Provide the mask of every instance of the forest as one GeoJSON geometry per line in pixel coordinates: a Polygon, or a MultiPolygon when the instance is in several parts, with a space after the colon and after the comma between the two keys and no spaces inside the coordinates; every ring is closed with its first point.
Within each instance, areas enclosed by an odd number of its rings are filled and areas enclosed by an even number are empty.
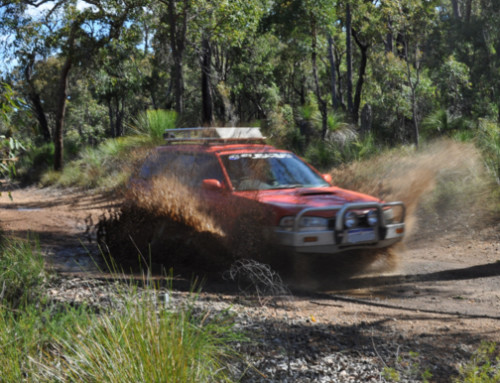
{"type": "Polygon", "coordinates": [[[500,2],[493,0],[106,0],[3,0],[0,7],[1,97],[0,143],[3,174],[14,168],[10,165],[20,156],[25,158],[25,167],[42,166],[59,171],[85,147],[95,147],[106,140],[133,134],[145,110],[168,110],[175,114],[177,127],[204,126],[260,126],[276,145],[297,151],[320,168],[358,159],[382,148],[404,145],[418,146],[429,139],[445,135],[461,140],[475,140],[485,152],[486,164],[499,183],[500,139],[500,2]]]}

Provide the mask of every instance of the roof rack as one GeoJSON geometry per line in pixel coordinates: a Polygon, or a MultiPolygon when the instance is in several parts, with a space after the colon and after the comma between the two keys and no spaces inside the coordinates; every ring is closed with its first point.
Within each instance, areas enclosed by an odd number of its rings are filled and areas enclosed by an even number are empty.
{"type": "Polygon", "coordinates": [[[196,127],[194,128],[168,129],[164,132],[163,137],[167,143],[191,142],[212,143],[235,143],[264,142],[265,138],[258,127],[218,127],[212,128],[196,127]]]}

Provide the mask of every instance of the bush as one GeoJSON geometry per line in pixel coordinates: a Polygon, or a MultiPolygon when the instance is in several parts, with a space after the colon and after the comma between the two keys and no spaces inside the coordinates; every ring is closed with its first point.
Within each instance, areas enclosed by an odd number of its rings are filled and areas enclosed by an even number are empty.
{"type": "Polygon", "coordinates": [[[146,152],[153,144],[149,138],[144,136],[128,136],[115,139],[108,139],[95,148],[87,147],[81,151],[77,159],[67,164],[62,172],[47,171],[41,178],[41,185],[56,185],[66,187],[74,186],[85,188],[92,188],[101,187],[112,190],[122,186],[126,183],[136,162],[143,158],[146,152]]]}

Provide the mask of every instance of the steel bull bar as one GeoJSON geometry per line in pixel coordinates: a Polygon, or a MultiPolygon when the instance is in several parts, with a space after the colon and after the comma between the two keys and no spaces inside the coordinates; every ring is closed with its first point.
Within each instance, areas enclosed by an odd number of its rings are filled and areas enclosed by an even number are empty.
{"type": "MultiPolygon", "coordinates": [[[[278,243],[283,246],[288,247],[297,252],[310,253],[335,254],[346,250],[366,248],[383,248],[401,240],[404,237],[406,208],[402,201],[384,203],[370,202],[348,203],[340,206],[336,206],[312,208],[305,208],[299,212],[295,218],[292,231],[283,230],[278,228],[275,231],[278,243]],[[374,232],[374,238],[357,242],[353,242],[349,241],[349,229],[345,228],[344,224],[346,212],[373,209],[377,210],[378,223],[372,227],[374,232]],[[308,230],[305,228],[300,228],[300,221],[302,217],[309,216],[316,212],[337,212],[333,229],[329,228],[325,230],[308,230]],[[398,207],[402,209],[398,222],[394,223],[393,222],[387,223],[384,213],[384,208],[398,207]]],[[[363,230],[363,228],[352,228],[353,231],[359,230],[363,230]]]]}

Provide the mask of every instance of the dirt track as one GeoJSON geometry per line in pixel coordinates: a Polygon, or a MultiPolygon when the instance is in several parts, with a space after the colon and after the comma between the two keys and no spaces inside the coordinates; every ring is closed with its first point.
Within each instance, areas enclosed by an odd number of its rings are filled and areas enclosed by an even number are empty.
{"type": "MultiPolygon", "coordinates": [[[[442,360],[448,370],[456,368],[450,357],[459,350],[471,353],[484,339],[500,342],[500,222],[494,227],[474,230],[466,227],[452,232],[436,233],[434,229],[427,232],[416,232],[409,238],[399,256],[399,266],[389,273],[359,276],[339,285],[333,283],[329,289],[318,292],[295,290],[289,307],[273,310],[273,315],[306,320],[312,325],[333,325],[354,328],[369,328],[373,337],[382,337],[408,350],[429,350],[434,361],[442,360]]],[[[87,227],[116,202],[113,198],[67,190],[27,188],[12,191],[12,201],[4,191],[0,199],[0,225],[6,234],[25,238],[29,235],[38,237],[49,264],[57,270],[67,273],[76,272],[91,275],[96,272],[83,245],[89,244],[87,227]]],[[[213,292],[208,285],[206,298],[233,299],[235,295],[218,287],[213,292]]],[[[446,381],[446,368],[440,377],[446,381]]]]}

